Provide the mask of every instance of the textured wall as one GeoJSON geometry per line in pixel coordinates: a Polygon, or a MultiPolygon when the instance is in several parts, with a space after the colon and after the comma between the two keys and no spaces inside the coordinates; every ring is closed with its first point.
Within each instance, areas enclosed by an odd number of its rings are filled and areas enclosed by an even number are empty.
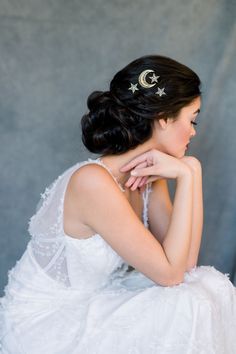
{"type": "Polygon", "coordinates": [[[128,0],[73,0],[0,0],[0,119],[1,161],[0,238],[0,290],[7,282],[7,272],[21,256],[29,239],[27,231],[29,218],[34,212],[40,193],[67,167],[90,156],[83,147],[80,138],[79,121],[86,108],[86,98],[93,89],[105,89],[114,73],[136,57],[156,53],[170,56],[188,65],[198,72],[202,80],[204,98],[198,133],[190,152],[202,160],[204,172],[205,224],[199,264],[211,264],[233,276],[235,269],[236,189],[235,168],[236,130],[234,119],[236,107],[235,98],[235,41],[236,33],[235,22],[235,1],[224,0],[128,0]]]}

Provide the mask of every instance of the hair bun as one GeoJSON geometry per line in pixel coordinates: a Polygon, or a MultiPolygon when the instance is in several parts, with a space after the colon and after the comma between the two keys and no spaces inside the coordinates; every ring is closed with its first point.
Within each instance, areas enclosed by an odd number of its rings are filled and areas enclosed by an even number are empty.
{"type": "Polygon", "coordinates": [[[102,105],[105,109],[105,106],[109,105],[109,104],[111,100],[110,92],[108,91],[102,92],[104,91],[93,91],[89,96],[87,100],[87,105],[89,109],[91,112],[96,111],[99,106],[101,107],[102,105]]]}
{"type": "Polygon", "coordinates": [[[140,124],[140,117],[135,118],[125,106],[114,97],[110,91],[100,92],[102,91],[95,91],[88,96],[87,105],[90,111],[81,118],[82,140],[87,149],[92,153],[109,154],[117,154],[125,152],[128,144],[132,147],[135,144],[140,140],[140,135],[148,129],[150,135],[151,131],[150,127],[146,127],[144,123],[140,124]]]}

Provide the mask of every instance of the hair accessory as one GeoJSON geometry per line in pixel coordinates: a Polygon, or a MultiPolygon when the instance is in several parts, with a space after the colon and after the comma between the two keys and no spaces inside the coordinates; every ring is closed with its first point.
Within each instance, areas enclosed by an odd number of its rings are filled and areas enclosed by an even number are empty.
{"type": "Polygon", "coordinates": [[[148,70],[144,70],[139,76],[138,80],[140,85],[145,88],[150,88],[154,86],[155,86],[155,82],[154,85],[152,82],[151,84],[146,81],[146,77],[149,73],[153,72],[152,81],[153,83],[153,81],[157,82],[157,77],[155,75],[153,70],[146,69],[148,70]],[[154,77],[154,81],[153,79],[154,77]]]}
{"type": "Polygon", "coordinates": [[[154,72],[152,77],[150,77],[151,81],[152,82],[156,82],[157,83],[158,82],[158,78],[160,78],[160,76],[156,76],[154,72]]]}
{"type": "Polygon", "coordinates": [[[139,90],[137,87],[138,84],[132,84],[131,82],[131,85],[129,89],[130,91],[131,89],[133,94],[136,90],[139,90]]]}
{"type": "Polygon", "coordinates": [[[165,91],[164,93],[164,88],[159,88],[158,86],[158,91],[155,93],[161,97],[162,95],[166,95],[165,91]]]}
{"type": "MultiPolygon", "coordinates": [[[[150,69],[145,69],[147,70],[142,71],[138,78],[138,83],[134,84],[132,83],[130,83],[131,86],[127,89],[132,91],[132,93],[136,93],[134,92],[139,90],[140,89],[136,86],[139,84],[142,87],[147,89],[150,88],[154,87],[158,82],[158,79],[161,77],[156,75],[155,74],[154,70],[150,69]],[[150,81],[151,79],[151,83],[150,84],[147,80],[147,77],[150,81]],[[152,73],[152,76],[146,76],[151,73],[152,73]]],[[[164,91],[165,88],[162,88],[158,87],[158,90],[155,94],[159,95],[161,97],[162,95],[166,95],[166,93],[164,91]]]]}

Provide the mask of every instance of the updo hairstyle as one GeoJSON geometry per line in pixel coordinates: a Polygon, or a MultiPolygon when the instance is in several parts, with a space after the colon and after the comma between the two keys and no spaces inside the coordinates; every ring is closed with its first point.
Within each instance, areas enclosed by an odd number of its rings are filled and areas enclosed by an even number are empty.
{"type": "Polygon", "coordinates": [[[103,155],[116,155],[124,153],[147,141],[152,135],[154,120],[171,118],[175,119],[182,108],[191,103],[192,100],[201,95],[200,88],[200,80],[196,73],[184,65],[174,60],[167,57],[156,55],[151,55],[139,58],[133,61],[117,73],[113,78],[111,82],[109,91],[96,91],[90,94],[87,101],[89,112],[84,115],[81,120],[82,136],[82,140],[87,149],[91,152],[103,155]],[[146,87],[142,86],[139,81],[140,74],[146,70],[150,70],[149,74],[145,76],[145,81],[146,87]],[[157,82],[152,85],[151,75],[154,74],[159,77],[157,82]],[[164,94],[160,95],[157,94],[158,87],[164,90],[164,94]],[[135,90],[131,90],[132,85],[137,84],[135,90]]]}

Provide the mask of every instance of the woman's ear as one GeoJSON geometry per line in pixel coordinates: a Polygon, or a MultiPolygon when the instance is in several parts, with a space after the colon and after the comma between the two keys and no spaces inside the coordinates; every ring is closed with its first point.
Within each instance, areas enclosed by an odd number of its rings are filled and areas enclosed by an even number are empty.
{"type": "Polygon", "coordinates": [[[167,128],[172,121],[171,118],[162,118],[158,120],[160,127],[164,130],[167,128]]]}

